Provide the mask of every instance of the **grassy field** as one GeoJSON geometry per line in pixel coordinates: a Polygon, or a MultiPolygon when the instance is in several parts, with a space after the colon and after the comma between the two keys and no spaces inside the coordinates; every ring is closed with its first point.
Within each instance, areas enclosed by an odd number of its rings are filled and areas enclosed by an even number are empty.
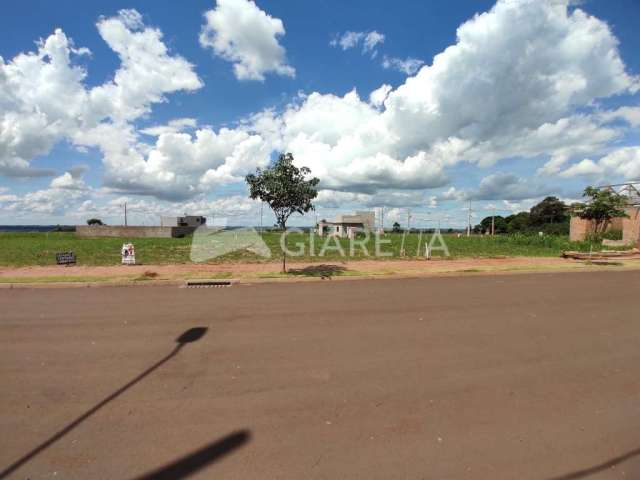
{"type": "MultiPolygon", "coordinates": [[[[120,249],[123,243],[130,240],[135,245],[137,262],[143,264],[190,263],[191,237],[171,239],[155,238],[138,238],[134,239],[104,238],[89,239],[76,237],[74,233],[0,233],[0,266],[55,265],[55,252],[74,251],[79,265],[116,265],[120,263],[120,249]]],[[[570,242],[566,236],[547,236],[543,237],[518,235],[487,237],[480,236],[460,237],[453,235],[442,235],[452,257],[544,256],[549,257],[559,256],[563,250],[573,250],[588,251],[593,246],[594,250],[600,249],[600,244],[585,242],[570,242]]],[[[291,263],[298,261],[317,262],[374,258],[375,242],[372,238],[366,245],[369,256],[359,246],[351,253],[349,239],[340,239],[339,244],[345,256],[340,253],[336,239],[328,240],[316,236],[312,239],[315,246],[313,256],[310,247],[311,240],[309,234],[291,233],[287,236],[287,246],[292,251],[303,249],[304,255],[288,259],[291,263]],[[324,255],[319,255],[325,244],[324,255]]],[[[425,243],[432,235],[414,233],[406,235],[390,233],[382,236],[379,250],[390,255],[379,259],[415,258],[418,251],[424,256],[425,243]]],[[[246,251],[237,251],[209,261],[209,263],[238,262],[263,262],[268,260],[246,251]]],[[[263,239],[272,252],[272,260],[280,259],[281,253],[279,232],[263,233],[263,239]]],[[[434,251],[433,257],[443,256],[443,251],[434,251]]]]}

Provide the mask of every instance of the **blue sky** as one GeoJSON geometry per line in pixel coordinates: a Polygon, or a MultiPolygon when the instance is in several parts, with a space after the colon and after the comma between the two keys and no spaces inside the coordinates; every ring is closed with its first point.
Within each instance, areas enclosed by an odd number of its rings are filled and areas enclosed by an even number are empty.
{"type": "MultiPolygon", "coordinates": [[[[0,224],[77,223],[96,215],[111,223],[120,223],[120,205],[127,201],[138,223],[156,224],[160,214],[200,213],[236,224],[257,224],[260,207],[247,199],[242,177],[281,151],[292,151],[300,165],[309,165],[322,180],[317,213],[322,218],[356,209],[385,207],[388,222],[405,219],[409,208],[416,225],[440,220],[452,226],[465,225],[467,201],[472,200],[477,222],[494,209],[503,214],[526,209],[549,193],[570,201],[587,185],[632,180],[640,178],[640,40],[635,19],[640,18],[640,3],[630,0],[569,2],[536,0],[395,2],[372,1],[272,1],[262,0],[85,2],[80,9],[76,1],[9,1],[0,20],[0,224]]],[[[315,217],[292,219],[292,224],[306,225],[315,217]]]]}

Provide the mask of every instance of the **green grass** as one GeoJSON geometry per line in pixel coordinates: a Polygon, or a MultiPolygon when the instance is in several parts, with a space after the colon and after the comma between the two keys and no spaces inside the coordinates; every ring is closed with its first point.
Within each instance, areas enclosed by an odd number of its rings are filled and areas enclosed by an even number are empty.
{"type": "MultiPolygon", "coordinates": [[[[122,244],[131,241],[135,245],[137,262],[141,264],[169,264],[190,263],[191,237],[179,238],[139,238],[131,239],[109,238],[79,238],[73,233],[0,233],[0,266],[55,265],[55,253],[65,251],[74,251],[79,265],[116,265],[120,263],[120,251],[122,244]]],[[[600,249],[600,243],[570,242],[567,236],[547,236],[509,235],[490,237],[476,236],[459,238],[454,235],[444,235],[445,240],[452,258],[469,257],[532,256],[551,257],[559,256],[563,250],[589,251],[590,245],[595,251],[600,249]]],[[[368,256],[359,245],[351,253],[348,239],[327,239],[314,236],[314,255],[310,255],[310,234],[290,233],[287,237],[287,246],[292,252],[302,248],[305,254],[288,260],[291,264],[299,261],[324,263],[328,261],[355,260],[375,257],[375,242],[373,238],[366,244],[368,256]],[[341,255],[338,245],[346,255],[341,255]],[[324,245],[324,255],[319,255],[324,245]]],[[[417,249],[424,255],[425,238],[432,238],[426,234],[421,237],[415,232],[404,237],[404,256],[400,255],[403,244],[403,234],[390,233],[382,236],[380,250],[391,255],[380,259],[416,258],[417,249]]],[[[213,264],[235,262],[263,262],[268,260],[247,251],[237,251],[209,261],[213,264]]],[[[262,234],[272,253],[271,261],[281,258],[280,235],[276,231],[262,234]]],[[[433,257],[442,257],[444,252],[434,251],[433,257]]]]}
{"type": "Polygon", "coordinates": [[[154,263],[158,264],[181,263],[188,261],[191,238],[138,238],[134,239],[104,238],[89,239],[76,237],[75,233],[60,232],[42,233],[15,233],[0,233],[0,266],[54,265],[56,252],[71,251],[75,252],[79,265],[115,265],[121,262],[120,251],[123,243],[132,242],[136,248],[136,259],[139,263],[148,264],[154,263]]]}
{"type": "Polygon", "coordinates": [[[104,283],[127,280],[126,278],[118,277],[90,276],[48,276],[44,277],[34,276],[26,276],[24,277],[0,277],[0,284],[25,284],[48,283],[104,283]]]}

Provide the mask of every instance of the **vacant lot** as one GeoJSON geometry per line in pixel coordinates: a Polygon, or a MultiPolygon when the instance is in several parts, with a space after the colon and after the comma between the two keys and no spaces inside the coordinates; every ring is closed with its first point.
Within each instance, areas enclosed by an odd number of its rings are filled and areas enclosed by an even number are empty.
{"type": "MultiPolygon", "coordinates": [[[[70,250],[76,253],[79,265],[115,265],[120,263],[120,248],[124,242],[132,241],[136,248],[136,259],[138,263],[159,265],[190,262],[191,237],[176,239],[159,239],[79,238],[73,233],[0,233],[0,266],[50,265],[55,263],[55,253],[70,250]]],[[[592,245],[586,242],[572,243],[564,236],[547,236],[543,237],[519,235],[489,237],[477,236],[459,238],[454,235],[442,235],[452,257],[537,256],[558,257],[562,251],[569,249],[588,251],[592,245]]],[[[363,249],[357,246],[352,253],[347,239],[336,240],[329,240],[323,256],[318,256],[327,239],[314,236],[313,241],[315,255],[311,255],[311,239],[309,234],[292,233],[287,236],[287,245],[291,251],[303,250],[304,254],[290,260],[306,262],[313,261],[324,262],[344,259],[353,260],[368,258],[363,249]]],[[[414,233],[406,235],[389,233],[381,238],[380,251],[390,254],[385,258],[401,258],[404,249],[404,256],[415,258],[418,253],[424,255],[425,245],[431,239],[431,235],[414,233]]],[[[246,251],[237,251],[211,261],[211,263],[240,262],[261,262],[266,260],[246,251]]],[[[275,258],[281,257],[280,233],[263,233],[263,238],[275,258]]],[[[375,252],[375,240],[371,239],[365,245],[370,256],[375,252]]],[[[443,251],[435,250],[433,256],[443,256],[443,251]]],[[[594,248],[599,248],[599,244],[593,244],[594,248]]]]}
{"type": "Polygon", "coordinates": [[[523,480],[640,478],[640,411],[640,333],[637,320],[637,289],[640,272],[621,273],[519,275],[515,276],[244,286],[223,289],[137,288],[0,290],[0,432],[0,473],[10,465],[18,465],[7,478],[116,479],[180,479],[192,472],[197,479],[460,479],[523,480]],[[199,326],[209,328],[202,338],[176,350],[175,338],[187,329],[199,326]],[[143,475],[165,466],[164,474],[143,475]]]}

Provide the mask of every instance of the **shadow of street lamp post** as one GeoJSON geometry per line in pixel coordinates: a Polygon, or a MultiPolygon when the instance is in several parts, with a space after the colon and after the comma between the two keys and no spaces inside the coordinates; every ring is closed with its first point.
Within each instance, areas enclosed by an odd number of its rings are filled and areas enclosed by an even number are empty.
{"type": "Polygon", "coordinates": [[[170,353],[120,388],[95,405],[48,439],[0,472],[0,480],[5,478],[67,434],[107,404],[122,394],[127,390],[142,380],[177,354],[185,346],[198,340],[204,336],[207,331],[207,327],[194,327],[182,333],[176,340],[177,345],[170,353]]]}

